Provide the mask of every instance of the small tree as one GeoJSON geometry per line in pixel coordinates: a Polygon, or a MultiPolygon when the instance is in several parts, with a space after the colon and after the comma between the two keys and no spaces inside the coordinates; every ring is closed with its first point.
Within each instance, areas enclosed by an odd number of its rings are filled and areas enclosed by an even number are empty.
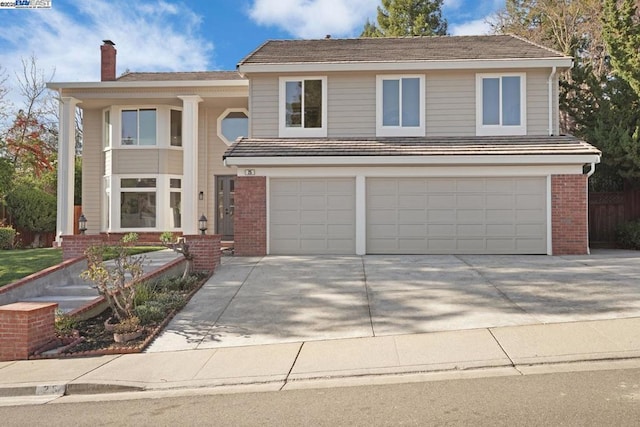
{"type": "Polygon", "coordinates": [[[55,231],[56,223],[56,198],[36,187],[23,182],[16,185],[9,193],[6,198],[6,202],[9,213],[13,220],[14,225],[21,227],[35,233],[35,237],[32,244],[36,247],[40,245],[40,233],[51,232],[55,231]]]}
{"type": "Polygon", "coordinates": [[[186,261],[185,268],[182,278],[185,279],[190,275],[193,262],[193,256],[189,250],[189,246],[186,242],[184,238],[180,238],[176,239],[173,233],[167,231],[160,234],[160,240],[163,245],[172,250],[183,255],[186,261]]]}
{"type": "Polygon", "coordinates": [[[133,256],[129,254],[129,249],[137,240],[139,236],[135,233],[129,233],[123,237],[117,245],[113,246],[100,245],[91,247],[85,252],[88,260],[88,268],[81,273],[81,277],[95,283],[101,295],[105,297],[117,320],[121,322],[134,317],[136,286],[133,285],[142,277],[144,272],[143,267],[146,258],[144,255],[133,256]],[[105,254],[110,251],[115,251],[114,266],[107,266],[104,261],[105,254]]]}

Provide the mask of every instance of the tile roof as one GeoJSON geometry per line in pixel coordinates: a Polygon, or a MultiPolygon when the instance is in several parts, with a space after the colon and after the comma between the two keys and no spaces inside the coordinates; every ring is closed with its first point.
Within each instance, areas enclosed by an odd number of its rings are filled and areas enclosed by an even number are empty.
{"type": "Polygon", "coordinates": [[[567,56],[557,51],[546,48],[512,35],[489,35],[485,36],[434,36],[391,38],[326,39],[306,40],[269,40],[243,59],[239,64],[275,64],[308,63],[418,61],[490,59],[517,59],[566,58],[567,56]]]}
{"type": "Polygon", "coordinates": [[[127,73],[117,78],[117,81],[189,81],[212,80],[244,80],[245,78],[235,71],[204,71],[200,72],[133,72],[127,73]]]}
{"type": "Polygon", "coordinates": [[[601,155],[600,151],[591,145],[572,136],[517,136],[495,137],[434,137],[378,138],[367,139],[361,138],[298,139],[272,138],[265,139],[251,138],[243,138],[234,143],[224,154],[224,158],[281,157],[376,156],[458,156],[509,155],[601,155]]]}

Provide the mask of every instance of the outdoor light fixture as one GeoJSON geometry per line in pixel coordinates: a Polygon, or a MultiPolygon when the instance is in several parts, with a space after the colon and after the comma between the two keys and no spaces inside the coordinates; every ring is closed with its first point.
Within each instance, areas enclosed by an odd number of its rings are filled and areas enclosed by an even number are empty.
{"type": "Polygon", "coordinates": [[[87,220],[83,213],[82,212],[78,220],[78,226],[80,234],[85,234],[86,229],[87,230],[86,226],[87,224],[87,220]]]}
{"type": "Polygon", "coordinates": [[[199,219],[199,230],[201,231],[201,235],[205,235],[205,231],[207,230],[207,219],[203,213],[199,219]]]}
{"type": "Polygon", "coordinates": [[[201,191],[200,190],[198,197],[198,198],[201,202],[204,198],[204,193],[201,191]]]}

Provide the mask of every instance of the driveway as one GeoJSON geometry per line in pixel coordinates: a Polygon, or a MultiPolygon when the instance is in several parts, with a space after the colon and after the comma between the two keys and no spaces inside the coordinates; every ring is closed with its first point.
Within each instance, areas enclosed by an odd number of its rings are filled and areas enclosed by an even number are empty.
{"type": "Polygon", "coordinates": [[[608,250],[599,250],[588,256],[492,256],[480,255],[458,256],[344,256],[336,257],[310,256],[226,257],[214,275],[171,322],[163,334],[148,348],[149,352],[346,338],[379,336],[518,325],[632,317],[640,317],[640,252],[608,250]]]}

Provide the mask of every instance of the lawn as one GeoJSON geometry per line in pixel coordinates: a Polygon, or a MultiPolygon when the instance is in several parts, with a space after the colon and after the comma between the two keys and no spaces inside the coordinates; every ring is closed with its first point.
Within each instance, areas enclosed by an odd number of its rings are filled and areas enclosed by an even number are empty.
{"type": "Polygon", "coordinates": [[[58,248],[41,248],[37,249],[24,249],[4,250],[0,251],[0,287],[1,287],[38,271],[62,262],[62,250],[58,248]]]}
{"type": "MultiPolygon", "coordinates": [[[[4,286],[36,272],[62,262],[62,253],[61,249],[55,248],[41,248],[37,249],[26,249],[0,250],[0,287],[4,286]]],[[[131,248],[131,253],[136,254],[164,249],[166,247],[145,246],[131,248]]]]}

